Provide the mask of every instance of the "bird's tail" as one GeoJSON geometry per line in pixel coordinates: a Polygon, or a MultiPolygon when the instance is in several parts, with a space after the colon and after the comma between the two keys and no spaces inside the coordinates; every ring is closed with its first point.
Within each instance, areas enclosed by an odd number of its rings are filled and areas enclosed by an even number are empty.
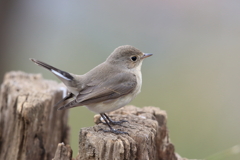
{"type": "Polygon", "coordinates": [[[40,66],[49,70],[50,71],[64,82],[66,79],[66,81],[70,81],[74,79],[74,77],[70,74],[66,72],[56,68],[52,66],[38,60],[30,58],[30,60],[34,62],[36,64],[40,66]]]}
{"type": "Polygon", "coordinates": [[[60,110],[72,108],[77,106],[81,106],[80,105],[76,100],[72,100],[74,101],[71,101],[68,103],[58,108],[58,110],[60,110]]]}

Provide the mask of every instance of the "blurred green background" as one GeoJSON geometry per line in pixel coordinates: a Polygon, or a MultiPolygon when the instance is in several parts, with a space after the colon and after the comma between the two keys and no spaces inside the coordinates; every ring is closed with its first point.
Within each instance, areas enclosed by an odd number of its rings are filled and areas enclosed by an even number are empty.
{"type": "MultiPolygon", "coordinates": [[[[58,80],[54,75],[30,62],[27,58],[36,58],[63,70],[78,74],[83,74],[105,60],[110,53],[118,46],[126,44],[132,45],[145,52],[155,55],[145,60],[142,67],[143,79],[142,92],[130,103],[140,107],[153,105],[167,111],[168,117],[168,126],[171,140],[174,144],[178,153],[182,156],[190,158],[203,158],[240,143],[240,1],[234,0],[183,0],[179,1],[175,0],[153,0],[143,1],[139,0],[125,1],[86,1],[44,0],[40,1],[34,0],[1,0],[0,5],[0,74],[1,82],[5,73],[12,70],[20,70],[31,73],[42,73],[44,78],[58,80]]],[[[78,135],[80,128],[93,125],[93,114],[84,107],[70,109],[71,143],[75,156],[78,151],[78,135]]],[[[240,156],[230,156],[227,160],[234,159],[239,160],[240,156]]]]}

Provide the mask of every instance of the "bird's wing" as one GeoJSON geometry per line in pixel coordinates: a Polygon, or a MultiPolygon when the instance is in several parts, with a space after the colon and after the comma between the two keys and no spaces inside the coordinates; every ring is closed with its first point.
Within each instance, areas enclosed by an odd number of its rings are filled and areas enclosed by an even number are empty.
{"type": "Polygon", "coordinates": [[[136,78],[134,74],[130,73],[120,73],[110,78],[105,81],[100,83],[97,85],[88,87],[88,88],[79,93],[79,94],[76,98],[76,100],[80,103],[94,103],[117,98],[123,95],[125,95],[133,91],[135,88],[137,84],[136,78]],[[91,92],[87,92],[88,89],[91,92]],[[88,94],[83,94],[86,93],[88,94]]]}
{"type": "Polygon", "coordinates": [[[120,73],[110,78],[105,81],[98,83],[98,85],[93,86],[89,86],[79,93],[74,101],[71,105],[66,105],[59,108],[60,109],[70,108],[75,107],[81,105],[87,105],[89,104],[101,102],[112,99],[115,99],[132,92],[136,88],[137,82],[136,77],[134,74],[130,73],[120,73]]]}

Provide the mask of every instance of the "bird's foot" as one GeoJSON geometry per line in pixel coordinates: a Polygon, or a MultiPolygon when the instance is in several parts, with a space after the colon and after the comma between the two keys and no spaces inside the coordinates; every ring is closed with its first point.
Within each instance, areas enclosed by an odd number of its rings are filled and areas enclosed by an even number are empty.
{"type": "MultiPolygon", "coordinates": [[[[113,125],[118,125],[122,126],[122,123],[127,122],[129,121],[125,120],[115,121],[112,120],[108,122],[113,125]]],[[[102,121],[101,120],[100,118],[101,123],[106,124],[104,125],[108,125],[104,122],[102,121]]]]}
{"type": "Polygon", "coordinates": [[[117,134],[127,134],[130,135],[126,132],[120,131],[120,129],[112,129],[108,130],[100,129],[97,131],[109,132],[117,134]]]}
{"type": "Polygon", "coordinates": [[[129,122],[126,120],[122,120],[118,121],[110,121],[110,124],[117,125],[123,126],[121,124],[125,122],[129,122]]]}

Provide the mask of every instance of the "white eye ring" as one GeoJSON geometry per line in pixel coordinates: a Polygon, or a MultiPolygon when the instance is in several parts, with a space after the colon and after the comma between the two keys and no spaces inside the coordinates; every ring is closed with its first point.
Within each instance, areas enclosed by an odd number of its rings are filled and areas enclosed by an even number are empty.
{"type": "Polygon", "coordinates": [[[137,56],[134,56],[130,57],[131,61],[135,61],[139,58],[137,56]]]}

